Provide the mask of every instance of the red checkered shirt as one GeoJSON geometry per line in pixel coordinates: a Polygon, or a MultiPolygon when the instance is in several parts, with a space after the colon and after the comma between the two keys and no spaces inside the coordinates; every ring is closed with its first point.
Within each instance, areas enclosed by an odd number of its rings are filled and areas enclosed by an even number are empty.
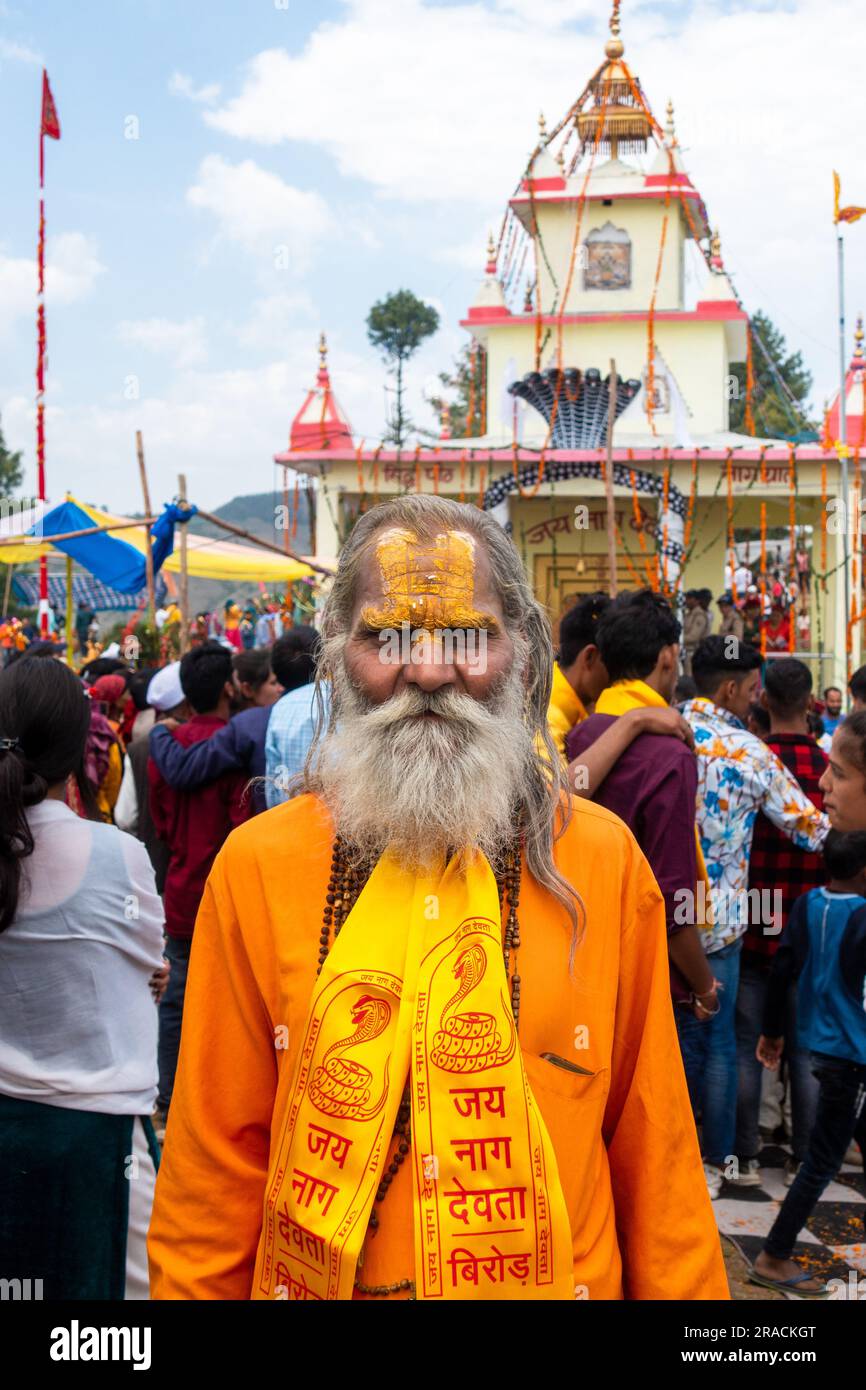
{"type": "MultiPolygon", "coordinates": [[[[760,914],[751,913],[743,947],[744,955],[753,964],[768,963],[776,950],[794,900],[800,895],[826,883],[827,877],[822,854],[799,849],[760,812],[755,822],[750,856],[749,890],[779,890],[781,894],[781,922],[774,921],[775,934],[765,935],[760,914]]],[[[827,757],[810,735],[776,733],[767,740],[767,746],[783,763],[815,806],[823,811],[823,794],[817,785],[828,764],[827,757]]]]}

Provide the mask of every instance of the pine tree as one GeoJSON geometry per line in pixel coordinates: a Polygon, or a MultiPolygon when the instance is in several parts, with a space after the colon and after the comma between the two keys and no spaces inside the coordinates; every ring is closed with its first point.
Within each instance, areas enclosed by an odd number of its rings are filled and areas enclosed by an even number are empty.
{"type": "Polygon", "coordinates": [[[4,435],[0,424],[0,497],[10,497],[20,486],[23,480],[24,473],[21,451],[12,452],[6,447],[4,435]]]}
{"type": "Polygon", "coordinates": [[[427,398],[439,421],[439,430],[423,432],[426,437],[436,439],[440,436],[443,413],[447,408],[450,432],[453,437],[476,436],[486,432],[486,410],[485,391],[486,357],[483,349],[476,344],[467,344],[460,351],[451,372],[441,372],[437,375],[444,391],[427,398]],[[446,400],[445,391],[452,398],[446,400]]]}
{"type": "Polygon", "coordinates": [[[411,291],[401,290],[374,304],[367,318],[367,332],[370,343],[379,350],[396,380],[395,404],[384,439],[401,448],[414,426],[403,406],[404,387],[403,376],[405,365],[418,349],[423,341],[437,331],[440,320],[437,311],[416,297],[411,291]]]}
{"type": "MultiPolygon", "coordinates": [[[[758,437],[792,439],[814,431],[817,427],[809,418],[805,402],[812,385],[812,375],[805,365],[800,351],[788,353],[784,336],[768,316],[759,310],[751,320],[754,385],[752,403],[755,433],[758,437]],[[786,384],[787,392],[780,386],[779,377],[786,384]]],[[[737,382],[736,391],[730,403],[730,430],[745,433],[746,381],[746,363],[733,363],[730,370],[737,382]]]]}

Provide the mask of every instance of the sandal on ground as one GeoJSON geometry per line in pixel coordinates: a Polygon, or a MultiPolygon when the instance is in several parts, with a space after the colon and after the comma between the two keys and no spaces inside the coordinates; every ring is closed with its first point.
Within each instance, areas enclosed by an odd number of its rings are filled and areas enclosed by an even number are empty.
{"type": "Polygon", "coordinates": [[[796,1297],[803,1298],[823,1299],[828,1297],[831,1291],[826,1285],[820,1290],[799,1290],[797,1286],[815,1277],[805,1272],[797,1275],[786,1281],[775,1280],[756,1271],[754,1267],[750,1267],[749,1276],[751,1282],[770,1288],[783,1293],[793,1293],[796,1297]]]}

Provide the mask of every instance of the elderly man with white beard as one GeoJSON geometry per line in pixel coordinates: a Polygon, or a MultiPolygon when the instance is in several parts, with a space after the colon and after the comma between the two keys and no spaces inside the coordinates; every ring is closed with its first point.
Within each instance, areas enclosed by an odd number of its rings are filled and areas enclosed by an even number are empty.
{"type": "Polygon", "coordinates": [[[654,878],[627,827],[601,806],[568,797],[546,725],[553,657],[549,627],[506,532],[478,509],[435,497],[407,496],[381,503],[357,521],[324,609],[319,678],[332,681],[329,719],[321,718],[300,794],[231,834],[215,863],[196,924],[179,1067],[150,1232],[152,1294],[159,1299],[709,1299],[729,1296],[719,1242],[706,1189],[670,1004],[663,902],[654,878]]]}

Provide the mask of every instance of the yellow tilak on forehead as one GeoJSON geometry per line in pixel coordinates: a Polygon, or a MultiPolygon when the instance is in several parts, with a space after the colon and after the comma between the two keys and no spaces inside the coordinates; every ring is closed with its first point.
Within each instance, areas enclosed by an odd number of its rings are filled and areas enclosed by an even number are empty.
{"type": "Polygon", "coordinates": [[[376,548],[384,592],[382,606],[365,605],[360,620],[370,628],[381,629],[406,624],[427,630],[472,628],[495,629],[497,625],[495,618],[476,609],[473,604],[475,576],[474,542],[468,534],[456,531],[438,534],[430,540],[420,541],[415,533],[405,529],[392,529],[383,535],[376,548]]]}

